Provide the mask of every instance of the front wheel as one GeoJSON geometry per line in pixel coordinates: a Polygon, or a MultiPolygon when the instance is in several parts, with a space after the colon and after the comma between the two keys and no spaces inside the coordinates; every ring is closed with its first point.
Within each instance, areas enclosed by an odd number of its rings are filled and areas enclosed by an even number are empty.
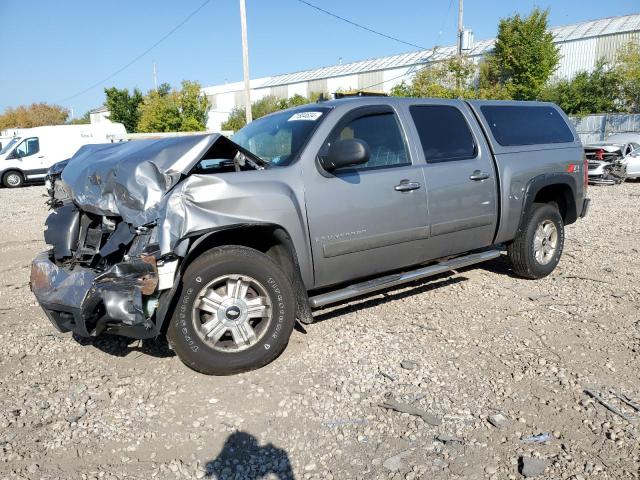
{"type": "Polygon", "coordinates": [[[2,176],[3,180],[2,182],[5,187],[10,188],[18,188],[22,186],[24,182],[24,176],[18,171],[9,171],[2,176]]]}
{"type": "Polygon", "coordinates": [[[275,359],[286,347],[295,322],[296,305],[293,287],[285,274],[273,260],[257,250],[239,246],[224,246],[215,248],[203,254],[187,268],[183,277],[183,287],[167,332],[168,339],[173,349],[184,363],[191,368],[204,374],[225,375],[242,372],[262,367],[275,359]]]}
{"type": "Polygon", "coordinates": [[[508,245],[507,250],[514,272],[523,278],[538,279],[549,275],[558,264],[562,253],[564,242],[564,224],[557,207],[553,204],[534,204],[533,208],[525,221],[524,227],[518,234],[512,243],[508,245]]]}

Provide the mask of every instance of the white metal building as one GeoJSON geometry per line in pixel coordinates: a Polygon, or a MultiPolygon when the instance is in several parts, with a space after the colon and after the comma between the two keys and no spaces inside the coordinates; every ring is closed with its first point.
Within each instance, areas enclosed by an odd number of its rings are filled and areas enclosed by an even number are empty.
{"type": "MultiPolygon", "coordinates": [[[[432,49],[342,64],[251,80],[251,98],[252,102],[269,95],[284,99],[297,94],[304,96],[314,93],[329,93],[353,90],[388,91],[403,80],[409,80],[416,71],[432,62],[443,60],[456,54],[456,46],[446,46],[432,49]]],[[[640,41],[640,13],[626,16],[608,18],[551,28],[562,57],[560,65],[555,75],[559,78],[570,78],[580,71],[590,71],[601,57],[612,61],[620,47],[632,41],[640,41]]],[[[218,131],[222,122],[226,120],[232,109],[237,106],[244,106],[244,82],[236,82],[202,88],[212,104],[207,125],[209,130],[218,131]]],[[[475,62],[493,49],[494,39],[475,42],[466,52],[475,62]]]]}
{"type": "Polygon", "coordinates": [[[104,122],[109,121],[109,117],[110,113],[107,107],[103,105],[97,108],[90,110],[89,115],[90,113],[90,122],[91,124],[104,122]]]}

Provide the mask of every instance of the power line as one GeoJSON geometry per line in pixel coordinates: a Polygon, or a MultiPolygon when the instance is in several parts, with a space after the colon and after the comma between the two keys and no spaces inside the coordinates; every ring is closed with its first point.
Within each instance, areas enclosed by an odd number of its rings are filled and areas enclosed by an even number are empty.
{"type": "Polygon", "coordinates": [[[187,17],[168,32],[152,45],[140,54],[135,57],[129,62],[122,67],[100,81],[95,83],[81,91],[73,95],[62,100],[57,103],[64,103],[84,94],[93,89],[100,86],[126,69],[139,60],[147,54],[170,36],[186,23],[212,0],[205,0],[202,4],[191,13],[187,17]]]}
{"type": "Polygon", "coordinates": [[[324,9],[305,0],[297,0],[298,2],[306,5],[328,15],[345,22],[364,30],[397,42],[413,47],[423,50],[427,47],[420,46],[383,33],[362,25],[341,16],[333,13],[324,9]]]}
{"type": "Polygon", "coordinates": [[[365,91],[369,89],[370,88],[377,86],[382,85],[385,83],[405,77],[410,75],[416,72],[410,72],[408,71],[402,74],[380,82],[363,87],[358,89],[360,91],[365,91]]]}

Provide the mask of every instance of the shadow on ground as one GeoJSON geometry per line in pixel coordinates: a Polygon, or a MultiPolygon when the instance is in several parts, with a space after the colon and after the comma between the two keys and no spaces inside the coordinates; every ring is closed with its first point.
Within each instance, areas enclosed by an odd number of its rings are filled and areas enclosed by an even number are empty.
{"type": "Polygon", "coordinates": [[[207,462],[205,466],[206,478],[221,480],[241,478],[247,480],[255,480],[267,477],[271,479],[288,480],[295,478],[292,469],[289,457],[286,451],[270,443],[261,447],[254,436],[246,432],[236,431],[228,437],[222,449],[216,458],[207,462]]]}
{"type": "Polygon", "coordinates": [[[120,336],[108,334],[103,334],[97,337],[87,338],[73,334],[73,339],[82,346],[91,346],[105,353],[119,357],[124,357],[135,352],[159,358],[173,357],[175,354],[169,347],[165,337],[159,337],[155,339],[138,340],[120,336]]]}

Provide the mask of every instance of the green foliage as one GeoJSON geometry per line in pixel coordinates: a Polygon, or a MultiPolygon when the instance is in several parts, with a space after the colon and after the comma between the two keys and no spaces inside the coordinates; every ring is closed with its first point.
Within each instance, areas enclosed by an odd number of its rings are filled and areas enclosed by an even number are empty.
{"type": "Polygon", "coordinates": [[[170,84],[162,83],[157,90],[151,90],[144,98],[139,108],[139,121],[136,128],[140,132],[149,132],[202,131],[206,130],[208,103],[206,96],[202,95],[199,82],[183,81],[180,90],[172,90],[170,84]]]}
{"type": "Polygon", "coordinates": [[[75,118],[70,120],[69,123],[74,125],[81,124],[90,124],[90,111],[87,111],[83,116],[79,118],[75,118]]]}
{"type": "Polygon", "coordinates": [[[512,17],[500,20],[494,52],[487,58],[490,65],[489,72],[500,84],[504,85],[512,98],[519,100],[532,100],[538,97],[556,69],[560,60],[559,50],[553,43],[553,35],[547,30],[548,22],[548,10],[542,10],[535,8],[530,15],[524,18],[517,14],[512,17]]]}
{"type": "Polygon", "coordinates": [[[391,96],[404,97],[412,97],[412,84],[408,83],[403,79],[402,82],[398,84],[391,88],[390,93],[391,96]]]}
{"type": "MultiPolygon", "coordinates": [[[[287,99],[281,99],[274,96],[267,96],[251,104],[252,116],[254,120],[271,113],[293,107],[307,104],[316,101],[320,94],[313,94],[308,98],[297,94],[287,99]]],[[[221,130],[226,130],[237,131],[246,125],[246,116],[244,106],[235,106],[227,120],[221,124],[221,130]]]]}
{"type": "Polygon", "coordinates": [[[403,81],[391,89],[391,96],[412,97],[443,98],[453,99],[460,98],[473,99],[477,98],[486,99],[510,99],[509,93],[506,88],[497,81],[492,79],[489,75],[490,71],[485,61],[478,66],[466,57],[454,57],[439,63],[430,65],[418,72],[411,83],[403,81]]]}
{"type": "Polygon", "coordinates": [[[542,93],[542,99],[557,103],[567,114],[585,115],[589,114],[616,111],[620,103],[618,99],[621,85],[621,79],[617,70],[612,68],[605,62],[600,60],[592,73],[580,72],[572,80],[562,80],[546,88],[542,93]]]}
{"type": "Polygon", "coordinates": [[[620,77],[621,87],[621,103],[625,110],[634,113],[640,113],[640,43],[635,43],[631,42],[620,50],[618,56],[618,61],[616,67],[616,71],[620,77]]]}
{"type": "Polygon", "coordinates": [[[139,108],[139,113],[140,117],[137,126],[137,131],[142,132],[167,132],[178,131],[181,125],[179,106],[175,95],[170,92],[168,93],[152,90],[145,96],[143,101],[139,108]]]}
{"type": "Polygon", "coordinates": [[[61,106],[48,104],[43,102],[38,103],[34,103],[28,106],[21,106],[14,108],[8,106],[0,116],[0,130],[11,128],[28,128],[49,125],[60,125],[66,123],[69,115],[68,110],[61,106]]]}
{"type": "Polygon", "coordinates": [[[512,99],[536,99],[559,64],[559,53],[553,42],[553,37],[547,30],[547,22],[548,12],[535,9],[528,17],[523,18],[517,15],[500,21],[499,30],[494,52],[478,65],[464,57],[456,57],[428,66],[417,73],[412,82],[402,82],[391,90],[391,95],[404,96],[447,98],[512,99]]]}
{"type": "Polygon", "coordinates": [[[132,133],[137,131],[137,126],[140,116],[139,107],[143,100],[142,92],[136,88],[130,94],[128,89],[119,89],[115,87],[105,88],[105,93],[106,97],[105,104],[110,113],[109,119],[114,122],[123,124],[127,132],[132,133]]]}
{"type": "Polygon", "coordinates": [[[445,98],[475,98],[476,92],[473,83],[476,72],[476,67],[473,62],[466,58],[453,57],[442,62],[432,64],[418,71],[410,84],[404,81],[392,88],[391,96],[445,98]]]}
{"type": "Polygon", "coordinates": [[[178,93],[179,108],[181,117],[180,131],[202,131],[206,130],[207,114],[209,109],[209,105],[207,97],[201,93],[201,85],[197,82],[184,80],[181,85],[181,89],[178,93]]]}

